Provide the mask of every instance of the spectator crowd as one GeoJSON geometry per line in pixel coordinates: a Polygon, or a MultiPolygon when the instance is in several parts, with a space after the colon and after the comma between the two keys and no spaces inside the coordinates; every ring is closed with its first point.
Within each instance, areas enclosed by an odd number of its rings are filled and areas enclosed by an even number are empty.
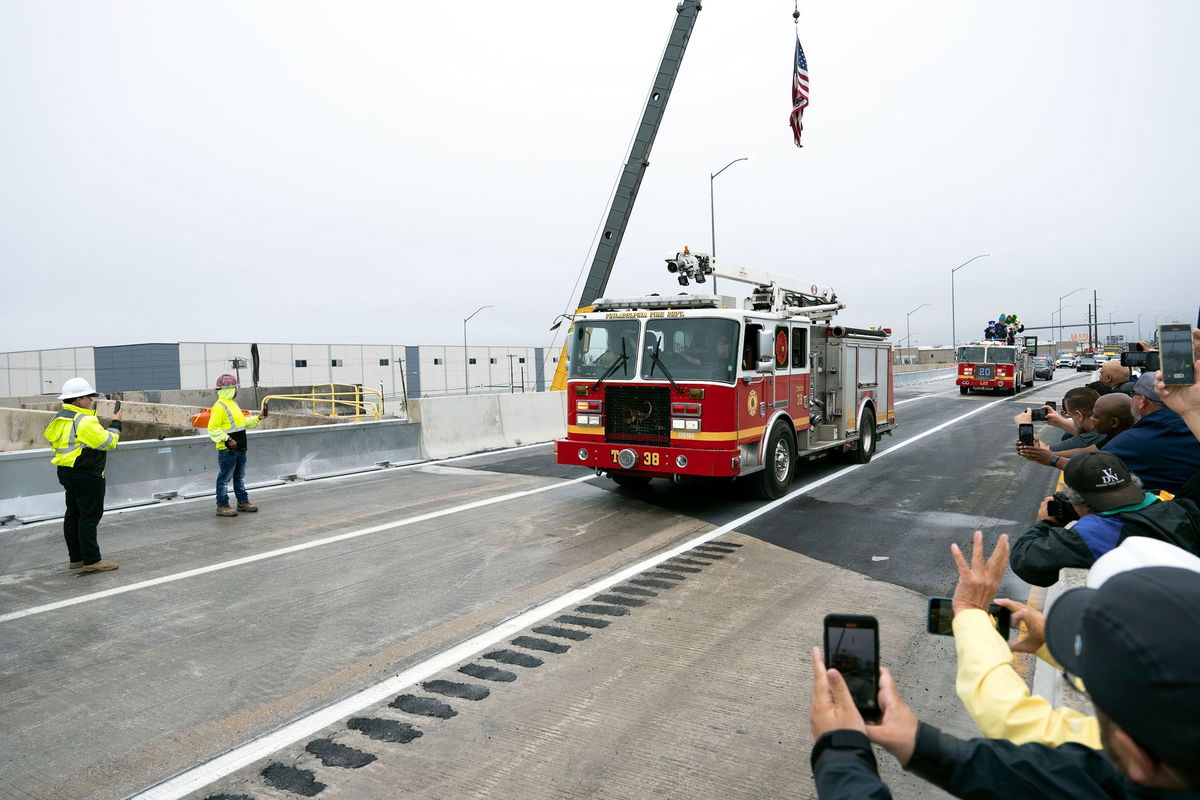
{"type": "MultiPolygon", "coordinates": [[[[880,668],[878,699],[883,719],[870,725],[863,722],[843,675],[826,667],[819,648],[814,648],[811,726],[814,739],[811,761],[819,798],[891,798],[891,791],[879,776],[872,743],[887,751],[906,770],[956,796],[974,798],[1200,798],[1200,505],[1200,384],[1165,386],[1161,372],[1132,376],[1127,368],[1110,360],[1095,383],[1066,392],[1061,408],[1027,409],[1014,419],[1019,424],[1042,420],[1055,432],[1018,447],[1020,457],[1060,471],[1060,490],[1040,503],[1034,525],[1012,543],[1002,534],[988,556],[982,532],[975,532],[970,560],[953,544],[950,551],[959,575],[952,602],[957,665],[956,692],[983,736],[962,740],[919,720],[903,699],[889,670],[880,668]],[[1034,654],[1064,675],[1090,699],[1094,713],[1054,705],[1031,692],[1013,665],[1017,653],[1034,654]],[[1086,586],[1064,591],[1046,612],[995,595],[1008,569],[1032,585],[1051,586],[1063,568],[1087,568],[1086,586]],[[1013,643],[1003,638],[989,612],[994,603],[1006,608],[1022,634],[1013,643]]],[[[1200,331],[1193,330],[1194,353],[1200,353],[1200,331]]]]}

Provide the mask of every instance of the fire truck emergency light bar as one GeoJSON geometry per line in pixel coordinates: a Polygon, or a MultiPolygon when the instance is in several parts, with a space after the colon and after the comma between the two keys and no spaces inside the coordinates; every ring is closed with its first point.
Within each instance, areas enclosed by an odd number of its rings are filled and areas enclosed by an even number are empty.
{"type": "Polygon", "coordinates": [[[594,311],[630,310],[635,309],[685,309],[720,308],[721,299],[715,295],[689,295],[663,296],[656,295],[627,298],[600,298],[593,302],[594,311]]]}

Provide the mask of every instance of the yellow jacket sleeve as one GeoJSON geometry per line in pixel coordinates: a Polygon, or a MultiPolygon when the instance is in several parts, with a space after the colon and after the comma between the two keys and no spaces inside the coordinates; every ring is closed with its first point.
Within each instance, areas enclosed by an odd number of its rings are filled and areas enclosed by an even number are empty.
{"type": "Polygon", "coordinates": [[[213,406],[210,410],[210,416],[207,428],[208,435],[214,443],[219,444],[230,438],[226,430],[233,426],[222,405],[218,403],[213,406]]]}
{"type": "Polygon", "coordinates": [[[1054,708],[1047,700],[1032,694],[1025,682],[1012,666],[1014,656],[1004,639],[996,631],[988,614],[978,608],[955,614],[953,625],[958,661],[956,692],[985,737],[1006,739],[1016,744],[1041,743],[1050,746],[1073,742],[1099,749],[1101,745],[1097,719],[1067,708],[1054,708]]]}
{"type": "Polygon", "coordinates": [[[114,429],[106,429],[94,415],[85,415],[80,420],[77,430],[77,439],[90,448],[97,450],[110,450],[115,448],[119,440],[119,432],[114,429]]]}

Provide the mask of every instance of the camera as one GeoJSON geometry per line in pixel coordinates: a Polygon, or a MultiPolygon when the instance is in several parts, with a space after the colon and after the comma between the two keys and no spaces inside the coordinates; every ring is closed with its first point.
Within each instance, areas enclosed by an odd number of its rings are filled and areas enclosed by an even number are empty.
{"type": "Polygon", "coordinates": [[[1048,513],[1059,526],[1063,526],[1072,521],[1078,520],[1079,516],[1072,505],[1062,492],[1056,492],[1047,504],[1048,508],[1048,513]]]}
{"type": "Polygon", "coordinates": [[[1160,360],[1159,353],[1154,351],[1148,352],[1125,351],[1121,353],[1121,357],[1120,362],[1122,366],[1131,367],[1138,367],[1145,371],[1158,371],[1160,368],[1160,360]]]}
{"type": "Polygon", "coordinates": [[[1048,409],[1044,407],[1031,410],[1031,420],[1036,422],[1039,421],[1044,421],[1047,419],[1048,409]]]}

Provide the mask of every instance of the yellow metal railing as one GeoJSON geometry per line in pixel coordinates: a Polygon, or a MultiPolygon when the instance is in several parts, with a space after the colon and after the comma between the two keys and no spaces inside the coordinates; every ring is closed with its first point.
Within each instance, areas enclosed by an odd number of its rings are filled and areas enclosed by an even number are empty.
{"type": "Polygon", "coordinates": [[[286,400],[308,404],[309,411],[315,416],[340,417],[345,416],[358,420],[368,416],[378,421],[382,418],[383,406],[382,394],[377,390],[350,384],[330,384],[314,385],[310,393],[270,395],[262,399],[261,406],[265,408],[271,400],[286,400]],[[351,413],[345,413],[348,409],[351,413]]]}

